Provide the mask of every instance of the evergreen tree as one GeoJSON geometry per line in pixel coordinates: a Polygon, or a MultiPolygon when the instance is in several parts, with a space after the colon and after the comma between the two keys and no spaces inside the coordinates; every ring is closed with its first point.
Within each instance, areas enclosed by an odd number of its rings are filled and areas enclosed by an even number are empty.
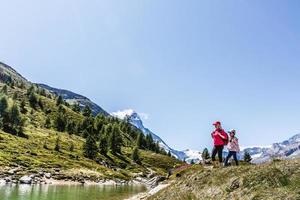
{"type": "Polygon", "coordinates": [[[56,100],[56,105],[58,106],[62,104],[63,104],[64,101],[62,96],[58,96],[56,100]]]}
{"type": "Polygon", "coordinates": [[[74,148],[74,143],[72,142],[70,142],[70,147],[69,148],[70,152],[74,152],[75,146],[74,148]]]}
{"type": "Polygon", "coordinates": [[[72,110],[75,112],[79,113],[81,110],[79,103],[76,103],[72,105],[72,110]]]}
{"type": "Polygon", "coordinates": [[[58,108],[58,112],[64,114],[66,113],[66,110],[63,105],[59,105],[58,108]]]}
{"type": "Polygon", "coordinates": [[[26,105],[26,101],[23,99],[20,104],[20,111],[22,114],[26,114],[27,112],[26,105]]]}
{"type": "Polygon", "coordinates": [[[153,138],[151,134],[147,134],[146,137],[146,146],[148,150],[154,151],[155,147],[154,146],[154,142],[153,138]]]}
{"type": "Polygon", "coordinates": [[[24,89],[25,87],[25,83],[23,82],[22,81],[19,85],[20,90],[21,89],[24,89]]]}
{"type": "Polygon", "coordinates": [[[54,124],[55,127],[57,131],[62,132],[64,132],[66,127],[66,120],[64,115],[60,113],[58,113],[55,119],[54,124]]]}
{"type": "Polygon", "coordinates": [[[76,125],[74,121],[69,120],[67,124],[67,128],[66,128],[68,133],[71,135],[75,133],[76,131],[76,125]]]}
{"type": "Polygon", "coordinates": [[[55,144],[55,146],[54,150],[58,152],[59,152],[61,148],[60,143],[60,137],[57,137],[55,144]]]}
{"type": "Polygon", "coordinates": [[[97,146],[96,141],[93,137],[94,136],[89,135],[86,140],[86,143],[84,145],[84,156],[90,159],[95,159],[97,155],[97,150],[98,150],[97,146]]]}
{"type": "Polygon", "coordinates": [[[82,122],[81,126],[81,130],[84,130],[82,131],[86,130],[90,133],[93,133],[94,131],[94,118],[92,116],[88,116],[87,118],[86,116],[82,122]]]}
{"type": "Polygon", "coordinates": [[[34,109],[36,109],[38,102],[38,100],[34,92],[31,92],[29,95],[28,99],[29,99],[30,106],[34,109]]]}
{"type": "Polygon", "coordinates": [[[157,153],[161,153],[162,154],[166,153],[163,149],[163,152],[158,141],[155,143],[155,152],[157,153]]]}
{"type": "Polygon", "coordinates": [[[1,124],[4,131],[18,136],[24,137],[27,135],[24,135],[23,131],[24,121],[22,117],[21,116],[18,106],[16,104],[12,104],[14,105],[9,109],[6,109],[3,113],[2,111],[1,124]]]}
{"type": "Polygon", "coordinates": [[[12,89],[16,88],[15,87],[15,82],[13,81],[12,80],[9,84],[12,89]]]}
{"type": "Polygon", "coordinates": [[[108,151],[108,144],[107,139],[105,135],[101,135],[99,142],[99,150],[102,155],[106,155],[108,151]]]}
{"type": "Polygon", "coordinates": [[[244,161],[248,163],[250,163],[252,160],[252,158],[250,154],[246,151],[245,150],[244,157],[244,161]]]}
{"type": "Polygon", "coordinates": [[[12,131],[18,135],[18,136],[22,136],[23,134],[23,130],[24,122],[22,118],[20,113],[19,108],[16,104],[14,104],[11,109],[10,115],[11,127],[12,131]]]}
{"type": "Polygon", "coordinates": [[[39,106],[41,110],[44,110],[44,104],[41,98],[39,98],[38,103],[39,106]]]}
{"type": "Polygon", "coordinates": [[[114,125],[112,128],[112,130],[109,135],[108,145],[110,150],[113,154],[117,153],[121,153],[122,140],[119,128],[118,126],[114,125]]]}
{"type": "Polygon", "coordinates": [[[202,159],[205,161],[205,160],[210,159],[210,154],[207,148],[206,147],[203,151],[202,155],[202,159]]]}
{"type": "Polygon", "coordinates": [[[86,129],[87,130],[83,130],[82,137],[85,138],[86,138],[90,135],[92,134],[86,129]]]}
{"type": "Polygon", "coordinates": [[[135,147],[133,150],[132,156],[132,160],[137,163],[140,164],[141,163],[140,160],[139,152],[138,147],[135,147]]]}
{"type": "Polygon", "coordinates": [[[47,116],[45,122],[44,126],[45,128],[50,129],[51,127],[51,119],[48,117],[47,116]]]}
{"type": "Polygon", "coordinates": [[[44,140],[43,148],[46,149],[48,149],[47,140],[44,140]]]}
{"type": "Polygon", "coordinates": [[[92,111],[89,106],[85,106],[85,107],[82,112],[82,114],[86,117],[90,117],[92,113],[92,111]]]}
{"type": "Polygon", "coordinates": [[[171,157],[172,156],[170,151],[168,151],[168,156],[171,157]]]}
{"type": "Polygon", "coordinates": [[[8,89],[6,84],[5,84],[2,89],[1,92],[6,95],[8,94],[8,89]]]}
{"type": "Polygon", "coordinates": [[[31,95],[30,94],[35,92],[35,88],[34,85],[32,85],[28,88],[27,93],[27,95],[31,95]]]}
{"type": "Polygon", "coordinates": [[[47,96],[46,91],[46,90],[42,88],[39,90],[39,94],[42,96],[46,97],[47,96]]]}
{"type": "Polygon", "coordinates": [[[6,97],[5,96],[1,98],[0,101],[0,117],[4,117],[3,116],[6,112],[8,108],[8,101],[6,97]]]}
{"type": "Polygon", "coordinates": [[[18,96],[18,93],[16,91],[13,95],[13,100],[17,100],[18,96]]]}
{"type": "Polygon", "coordinates": [[[142,149],[143,145],[144,136],[143,133],[139,133],[139,135],[138,135],[136,144],[139,149],[142,149]]]}

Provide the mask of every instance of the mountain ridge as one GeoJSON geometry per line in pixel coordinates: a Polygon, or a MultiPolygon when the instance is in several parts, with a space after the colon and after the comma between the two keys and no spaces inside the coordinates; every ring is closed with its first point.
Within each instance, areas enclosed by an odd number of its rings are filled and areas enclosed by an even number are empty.
{"type": "Polygon", "coordinates": [[[295,134],[297,135],[294,135],[288,139],[281,142],[273,143],[272,145],[261,147],[248,147],[243,149],[240,155],[244,155],[242,154],[247,151],[252,157],[253,159],[252,163],[262,163],[270,161],[274,159],[287,159],[300,158],[300,134],[295,134]]]}
{"type": "Polygon", "coordinates": [[[132,109],[126,109],[126,110],[114,112],[110,114],[122,120],[126,120],[127,121],[139,129],[146,135],[150,134],[154,140],[160,144],[160,147],[164,149],[167,153],[169,152],[176,158],[183,161],[190,162],[188,163],[194,162],[198,162],[201,160],[201,156],[200,152],[189,150],[190,149],[183,151],[176,150],[172,148],[160,137],[149,129],[145,127],[141,118],[137,112],[132,109]]]}
{"type": "Polygon", "coordinates": [[[72,105],[73,104],[78,103],[81,108],[84,108],[85,106],[89,106],[91,109],[94,116],[95,116],[100,113],[106,115],[104,116],[108,116],[110,114],[106,111],[100,106],[92,101],[87,97],[77,93],[71,91],[66,89],[60,89],[41,83],[37,83],[37,85],[59,96],[62,96],[64,100],[72,105]]]}

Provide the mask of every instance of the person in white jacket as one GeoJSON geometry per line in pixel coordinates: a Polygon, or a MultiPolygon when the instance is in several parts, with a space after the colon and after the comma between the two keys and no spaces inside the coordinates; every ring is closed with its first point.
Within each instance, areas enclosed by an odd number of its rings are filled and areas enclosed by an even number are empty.
{"type": "Polygon", "coordinates": [[[239,143],[238,138],[234,135],[236,135],[236,131],[233,129],[229,131],[230,138],[227,146],[229,152],[228,155],[225,160],[224,166],[228,166],[228,162],[231,157],[233,156],[234,159],[237,166],[239,165],[239,163],[237,157],[237,153],[241,152],[240,151],[239,143]]]}

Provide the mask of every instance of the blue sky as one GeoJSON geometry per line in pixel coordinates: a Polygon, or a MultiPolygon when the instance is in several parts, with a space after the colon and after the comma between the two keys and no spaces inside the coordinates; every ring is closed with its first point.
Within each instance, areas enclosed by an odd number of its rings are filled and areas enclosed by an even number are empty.
{"type": "Polygon", "coordinates": [[[114,0],[101,1],[65,0],[37,1],[39,0],[15,1],[1,1],[0,24],[1,28],[0,47],[0,60],[12,66],[33,82],[41,82],[56,87],[69,89],[89,97],[110,112],[130,108],[149,115],[145,124],[162,137],[171,146],[178,149],[201,149],[206,146],[211,146],[212,121],[221,120],[225,129],[237,128],[241,145],[264,145],[285,139],[300,132],[300,93],[299,89],[300,81],[300,1],[265,0],[236,0],[220,1],[208,0],[204,1],[194,0],[185,1],[173,0],[138,0],[134,1],[114,0]]]}

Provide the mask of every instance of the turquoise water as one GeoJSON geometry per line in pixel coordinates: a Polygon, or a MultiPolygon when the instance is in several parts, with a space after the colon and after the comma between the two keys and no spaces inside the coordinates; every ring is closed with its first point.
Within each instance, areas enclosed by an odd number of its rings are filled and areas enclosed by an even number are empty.
{"type": "Polygon", "coordinates": [[[146,188],[143,186],[98,186],[92,185],[93,186],[74,185],[32,185],[0,185],[0,200],[119,200],[131,197],[138,193],[146,191],[146,188]]]}

